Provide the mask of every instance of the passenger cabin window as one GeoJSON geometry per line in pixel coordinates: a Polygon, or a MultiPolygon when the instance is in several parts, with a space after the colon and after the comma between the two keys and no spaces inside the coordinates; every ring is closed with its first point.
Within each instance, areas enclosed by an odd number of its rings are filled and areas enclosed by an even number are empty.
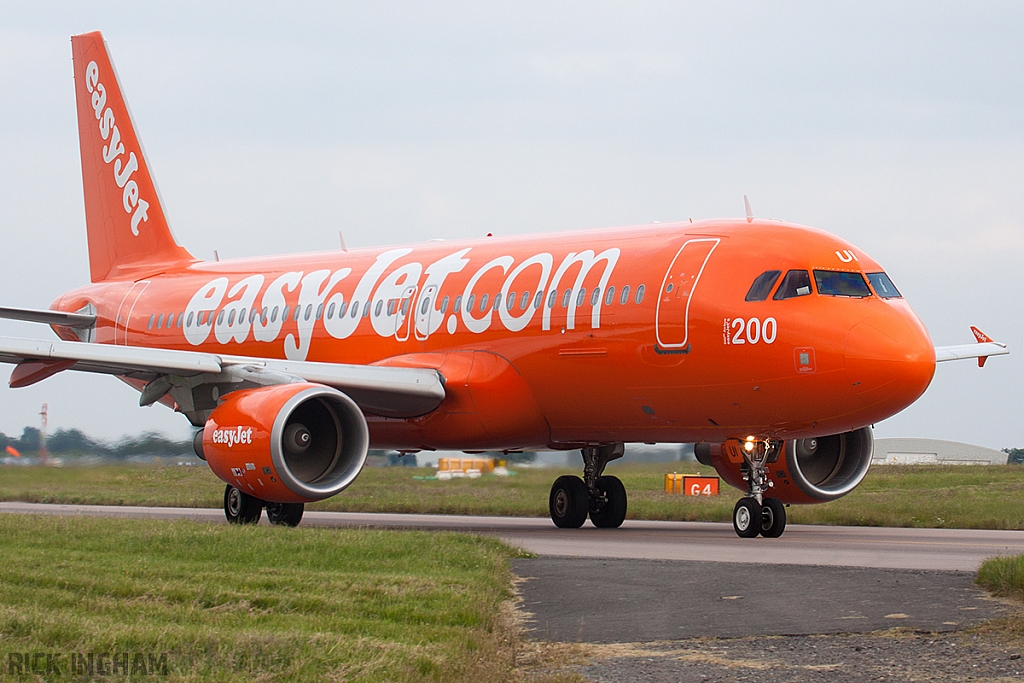
{"type": "Polygon", "coordinates": [[[857,272],[814,270],[815,281],[819,295],[859,298],[871,296],[871,292],[862,274],[857,272]]]}
{"type": "Polygon", "coordinates": [[[775,300],[780,300],[804,296],[811,294],[811,287],[809,273],[805,270],[790,270],[786,274],[779,288],[773,298],[775,300]]]}
{"type": "Polygon", "coordinates": [[[763,301],[767,299],[781,274],[781,270],[770,270],[763,273],[756,278],[750,288],[745,298],[746,302],[763,301]]]}
{"type": "Polygon", "coordinates": [[[868,273],[867,275],[872,287],[877,295],[882,298],[902,298],[902,296],[885,272],[878,272],[876,273],[868,273]]]}

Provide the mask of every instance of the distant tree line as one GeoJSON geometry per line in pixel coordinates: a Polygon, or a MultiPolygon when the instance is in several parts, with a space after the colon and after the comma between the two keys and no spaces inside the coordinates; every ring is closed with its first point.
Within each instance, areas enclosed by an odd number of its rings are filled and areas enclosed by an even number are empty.
{"type": "MultiPolygon", "coordinates": [[[[108,458],[125,458],[144,455],[155,456],[177,456],[192,454],[191,440],[175,441],[155,432],[147,432],[137,436],[126,437],[114,443],[110,443],[90,437],[78,429],[59,429],[46,437],[46,449],[50,454],[64,456],[92,455],[108,458]]],[[[0,452],[11,446],[23,455],[37,454],[40,446],[40,429],[32,427],[25,427],[20,438],[14,438],[0,432],[0,452]]]]}
{"type": "Polygon", "coordinates": [[[1003,452],[1008,454],[1008,464],[1024,464],[1024,449],[1016,448],[1003,448],[1003,452]]]}

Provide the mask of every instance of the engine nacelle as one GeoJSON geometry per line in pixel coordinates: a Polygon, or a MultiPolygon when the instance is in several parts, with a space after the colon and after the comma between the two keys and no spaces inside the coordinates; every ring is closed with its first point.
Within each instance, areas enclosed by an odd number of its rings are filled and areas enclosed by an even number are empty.
{"type": "MultiPolygon", "coordinates": [[[[860,484],[869,469],[873,452],[873,438],[870,426],[852,431],[828,436],[786,441],[782,450],[775,461],[768,463],[769,479],[774,484],[766,495],[780,499],[783,503],[804,504],[827,502],[844,496],[860,484]]],[[[703,464],[712,466],[727,483],[742,490],[747,491],[747,482],[742,478],[745,466],[740,442],[735,440],[719,444],[700,443],[694,448],[697,459],[703,464]]]]}
{"type": "Polygon", "coordinates": [[[235,391],[227,395],[211,415],[202,432],[202,453],[213,471],[223,481],[261,500],[281,503],[310,502],[334,496],[352,483],[365,463],[369,443],[368,428],[361,410],[348,396],[330,387],[309,383],[293,383],[235,391]]]}

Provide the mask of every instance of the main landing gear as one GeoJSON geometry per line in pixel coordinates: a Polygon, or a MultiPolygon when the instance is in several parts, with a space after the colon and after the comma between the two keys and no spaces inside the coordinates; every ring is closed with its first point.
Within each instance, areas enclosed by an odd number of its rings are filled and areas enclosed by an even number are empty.
{"type": "Polygon", "coordinates": [[[552,521],[560,528],[580,528],[589,516],[594,526],[601,528],[618,528],[626,516],[627,502],[625,488],[616,476],[602,476],[605,467],[609,461],[622,457],[625,448],[622,443],[582,448],[584,463],[584,478],[568,475],[559,477],[552,486],[549,498],[549,510],[552,521]]]}
{"type": "Polygon", "coordinates": [[[742,450],[745,463],[744,478],[748,483],[748,496],[739,500],[734,507],[733,518],[733,527],[737,535],[743,538],[753,538],[760,535],[766,538],[779,538],[786,528],[786,513],[784,504],[776,498],[763,496],[775,485],[769,480],[767,465],[777,460],[781,450],[781,442],[768,439],[759,442],[749,437],[743,444],[742,450]]]}
{"type": "Polygon", "coordinates": [[[224,495],[224,509],[227,522],[234,524],[255,524],[259,522],[265,506],[268,519],[271,524],[295,527],[301,522],[305,506],[301,503],[276,503],[266,502],[248,494],[233,486],[227,484],[224,495]]]}

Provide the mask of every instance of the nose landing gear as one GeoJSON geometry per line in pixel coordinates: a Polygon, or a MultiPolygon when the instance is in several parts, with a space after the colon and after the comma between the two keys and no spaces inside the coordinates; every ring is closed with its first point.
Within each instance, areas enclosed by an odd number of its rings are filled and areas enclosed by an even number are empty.
{"type": "Polygon", "coordinates": [[[786,522],[786,513],[784,504],[776,498],[764,498],[762,504],[750,496],[737,501],[733,514],[733,527],[738,536],[745,538],[753,538],[760,535],[766,538],[779,538],[785,530],[786,522]]]}
{"type": "Polygon", "coordinates": [[[584,461],[584,478],[568,475],[560,477],[553,484],[549,498],[549,510],[552,521],[560,528],[580,528],[589,516],[595,526],[602,528],[617,528],[623,523],[627,509],[627,499],[625,489],[620,480],[613,476],[602,476],[605,467],[609,461],[622,457],[624,450],[623,443],[581,448],[584,461]]]}
{"type": "Polygon", "coordinates": [[[753,538],[760,535],[766,538],[778,538],[783,534],[786,524],[786,513],[784,505],[779,499],[764,496],[775,485],[768,477],[768,465],[778,460],[782,445],[779,440],[765,439],[759,442],[750,437],[743,444],[742,450],[745,466],[744,478],[748,483],[748,496],[739,500],[734,508],[733,519],[734,530],[741,538],[753,538]]]}

